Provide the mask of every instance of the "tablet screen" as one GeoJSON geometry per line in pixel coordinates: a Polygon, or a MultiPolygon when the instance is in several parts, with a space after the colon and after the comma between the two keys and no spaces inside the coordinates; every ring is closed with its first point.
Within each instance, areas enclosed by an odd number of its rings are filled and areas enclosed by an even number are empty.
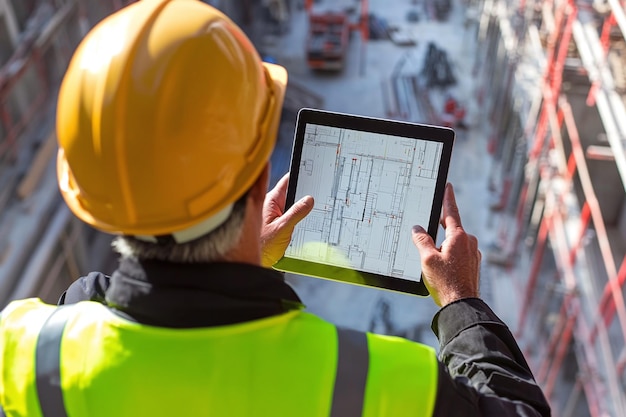
{"type": "Polygon", "coordinates": [[[293,261],[305,261],[311,270],[323,271],[324,267],[312,268],[312,264],[336,267],[328,278],[342,280],[340,270],[363,272],[359,279],[362,284],[421,294],[424,290],[405,291],[412,285],[399,285],[401,281],[421,284],[421,271],[419,254],[412,241],[411,231],[413,225],[422,225],[435,237],[441,206],[441,195],[437,204],[436,192],[442,192],[449,160],[443,157],[445,141],[433,139],[431,130],[425,129],[422,133],[425,137],[414,136],[406,137],[407,131],[401,129],[393,132],[385,125],[373,126],[370,119],[359,128],[340,123],[323,124],[311,120],[298,127],[291,172],[289,203],[295,201],[306,195],[314,196],[315,203],[312,212],[296,226],[284,257],[293,261]],[[362,279],[363,276],[377,279],[362,279]],[[442,171],[442,160],[446,166],[442,171]]]}

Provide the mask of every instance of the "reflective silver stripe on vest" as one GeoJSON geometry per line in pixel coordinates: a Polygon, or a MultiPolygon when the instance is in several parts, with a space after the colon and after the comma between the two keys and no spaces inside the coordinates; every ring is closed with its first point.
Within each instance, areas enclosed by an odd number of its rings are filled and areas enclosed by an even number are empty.
{"type": "Polygon", "coordinates": [[[338,340],[338,357],[337,370],[330,417],[361,417],[363,410],[369,362],[369,354],[366,333],[361,332],[349,329],[337,328],[338,340]]]}
{"type": "Polygon", "coordinates": [[[67,415],[64,404],[61,385],[60,364],[60,350],[63,333],[66,324],[69,318],[70,310],[69,306],[62,306],[55,309],[44,324],[38,336],[36,347],[36,358],[35,367],[37,392],[43,417],[66,417],[67,415]]]}

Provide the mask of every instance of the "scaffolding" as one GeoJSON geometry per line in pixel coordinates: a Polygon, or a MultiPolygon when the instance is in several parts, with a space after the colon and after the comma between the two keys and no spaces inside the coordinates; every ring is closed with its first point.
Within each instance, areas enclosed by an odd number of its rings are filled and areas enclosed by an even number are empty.
{"type": "Polygon", "coordinates": [[[54,133],[54,116],[56,92],[74,50],[89,28],[106,16],[131,1],[109,0],[17,1],[0,3],[0,25],[15,27],[15,33],[1,38],[2,46],[7,49],[5,60],[0,66],[0,310],[9,300],[39,295],[47,302],[56,302],[60,293],[85,265],[85,243],[90,242],[94,232],[78,225],[62,202],[55,183],[54,167],[56,148],[56,137],[54,133]]]}
{"type": "Polygon", "coordinates": [[[479,34],[482,47],[478,57],[485,82],[478,88],[477,99],[491,98],[489,115],[494,127],[489,146],[495,157],[490,184],[499,194],[500,203],[491,207],[500,214],[497,248],[504,256],[490,258],[513,277],[522,295],[516,333],[551,404],[555,416],[626,416],[625,376],[626,358],[626,311],[623,288],[626,277],[626,110],[624,104],[626,80],[621,70],[626,62],[626,17],[623,3],[618,0],[596,1],[555,0],[511,2],[488,0],[483,3],[479,34]]]}

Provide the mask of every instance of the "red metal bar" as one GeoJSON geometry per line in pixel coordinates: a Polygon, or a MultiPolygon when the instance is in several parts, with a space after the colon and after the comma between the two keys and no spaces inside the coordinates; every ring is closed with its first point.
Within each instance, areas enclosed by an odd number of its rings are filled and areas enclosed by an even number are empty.
{"type": "MultiPolygon", "coordinates": [[[[603,319],[605,327],[609,325],[613,318],[616,310],[614,300],[611,296],[611,283],[607,282],[604,288],[598,307],[599,314],[603,319]]],[[[626,255],[623,260],[617,276],[617,284],[621,290],[626,280],[626,255]]],[[[599,324],[597,320],[593,326],[589,339],[592,344],[594,342],[597,335],[599,324]]]]}
{"type": "Polygon", "coordinates": [[[368,0],[361,0],[361,19],[360,17],[361,33],[362,39],[365,44],[369,39],[369,13],[368,0]]]}
{"type": "MultiPolygon", "coordinates": [[[[604,290],[603,295],[603,299],[606,293],[607,300],[604,302],[608,303],[605,307],[604,319],[607,326],[611,321],[614,315],[616,309],[613,298],[609,297],[610,290],[611,285],[608,282],[604,290]]],[[[621,266],[617,275],[617,281],[621,291],[621,289],[626,278],[626,255],[622,262],[621,266]]]]}
{"type": "Polygon", "coordinates": [[[368,4],[368,0],[361,0],[361,13],[359,25],[359,29],[361,33],[361,56],[360,75],[365,77],[366,67],[366,50],[367,42],[369,38],[369,27],[368,4]]]}
{"type": "Polygon", "coordinates": [[[563,29],[562,35],[560,40],[556,58],[554,62],[553,76],[551,83],[551,88],[553,95],[555,98],[559,96],[561,87],[563,70],[573,32],[573,24],[577,16],[577,12],[578,10],[573,0],[569,0],[566,4],[559,7],[562,13],[565,13],[567,8],[567,19],[563,29]]]}
{"type": "Polygon", "coordinates": [[[549,121],[547,115],[544,111],[547,104],[556,100],[559,93],[554,91],[554,87],[561,87],[552,82],[555,74],[554,73],[557,68],[556,61],[559,55],[556,50],[560,32],[561,24],[565,14],[565,5],[557,8],[555,20],[555,29],[550,35],[548,39],[546,51],[547,63],[542,82],[543,96],[544,101],[535,133],[535,139],[530,154],[531,158],[539,156],[544,143],[544,137],[547,131],[549,121]]]}
{"type": "MultiPolygon", "coordinates": [[[[616,19],[612,10],[610,14],[604,21],[602,30],[600,38],[600,44],[601,44],[604,57],[606,58],[610,44],[610,34],[611,30],[616,23],[616,19]]],[[[598,77],[598,79],[594,80],[588,94],[586,102],[587,106],[595,106],[595,101],[596,95],[601,85],[601,81],[598,77]]]]}
{"type": "MultiPolygon", "coordinates": [[[[578,308],[572,308],[573,311],[568,313],[567,320],[562,333],[559,339],[559,343],[555,354],[555,358],[548,374],[544,388],[545,397],[549,399],[552,396],[553,388],[564,358],[572,338],[574,328],[578,314],[578,308]]],[[[563,303],[566,306],[570,304],[572,295],[568,295],[563,303]]]]}
{"type": "MultiPolygon", "coordinates": [[[[584,355],[584,360],[581,364],[579,360],[579,366],[581,370],[583,388],[591,416],[596,417],[606,417],[607,415],[602,408],[605,401],[604,381],[598,378],[596,370],[598,369],[597,360],[594,346],[588,343],[582,343],[579,345],[584,355]],[[602,391],[602,395],[598,394],[602,391]]],[[[579,316],[575,330],[575,335],[578,341],[583,341],[588,339],[589,330],[583,316],[579,316]]],[[[576,303],[578,300],[574,300],[576,303]]]]}
{"type": "MultiPolygon", "coordinates": [[[[555,20],[555,30],[549,40],[546,56],[548,57],[547,71],[544,75],[543,100],[544,100],[536,133],[535,143],[531,151],[531,157],[538,157],[541,152],[544,142],[540,139],[548,132],[549,122],[549,116],[548,112],[552,109],[556,109],[556,99],[560,93],[564,65],[572,35],[573,29],[573,23],[577,15],[577,9],[571,0],[557,8],[557,14],[555,20]],[[567,11],[567,19],[563,29],[559,41],[560,27],[567,11]],[[558,49],[555,47],[558,42],[558,49]]],[[[563,120],[561,114],[557,113],[559,120],[563,120]]]]}
{"type": "Polygon", "coordinates": [[[602,413],[600,402],[598,396],[596,392],[596,386],[588,381],[588,376],[593,373],[593,369],[585,369],[580,373],[584,372],[586,374],[581,377],[583,378],[581,381],[583,389],[588,406],[591,417],[604,417],[607,415],[602,413]]]}
{"type": "MultiPolygon", "coordinates": [[[[534,161],[543,151],[549,126],[550,114],[550,108],[554,108],[554,100],[560,93],[563,67],[572,33],[572,26],[577,13],[576,5],[571,1],[566,4],[569,8],[567,23],[563,29],[558,52],[554,55],[554,45],[549,45],[547,72],[548,77],[543,79],[549,83],[544,84],[542,108],[539,115],[534,144],[529,156],[530,161],[534,161]]],[[[552,337],[549,353],[554,349],[554,340],[559,340],[554,360],[547,373],[546,386],[546,393],[551,394],[568,347],[574,333],[583,340],[587,339],[586,324],[581,320],[577,320],[579,301],[572,296],[571,301],[575,314],[570,314],[566,321],[562,321],[555,332],[564,329],[560,338],[552,337]]],[[[536,270],[541,260],[538,249],[545,249],[544,232],[544,223],[548,220],[544,218],[540,228],[539,237],[533,260],[525,298],[520,319],[519,332],[523,331],[530,300],[536,284],[538,270],[536,270]]],[[[567,258],[568,269],[575,263],[580,246],[591,216],[595,223],[602,219],[601,214],[587,196],[587,202],[582,207],[580,230],[576,244],[568,251],[567,258]]],[[[594,417],[602,414],[601,401],[597,391],[599,386],[592,381],[582,381],[590,412],[594,417]]],[[[582,347],[585,351],[582,367],[587,367],[591,370],[595,369],[595,353],[591,347],[586,344],[582,347]]],[[[566,178],[571,180],[580,160],[577,150],[568,161],[566,178]]],[[[564,8],[558,8],[557,14],[555,34],[551,39],[557,40],[564,8]]],[[[571,109],[567,107],[569,114],[562,113],[559,122],[559,130],[562,120],[576,128],[572,123],[571,109]]],[[[584,160],[583,154],[581,178],[588,174],[584,160]]],[[[570,302],[569,295],[562,307],[561,312],[567,311],[567,306],[570,302]]],[[[615,293],[614,284],[611,288],[614,299],[618,297],[615,293]]],[[[572,131],[571,126],[567,126],[568,132],[572,131]]],[[[574,142],[578,139],[576,130],[574,142]]],[[[617,302],[618,308],[624,305],[617,302]]],[[[519,204],[526,204],[523,200],[519,204]]],[[[542,374],[546,372],[543,367],[542,374]]],[[[521,207],[517,212],[522,212],[521,207]]],[[[600,230],[604,226],[603,221],[600,230]]],[[[548,363],[547,358],[544,366],[548,363]]]]}
{"type": "Polygon", "coordinates": [[[570,262],[573,266],[576,260],[578,251],[582,245],[582,241],[588,227],[591,213],[589,206],[586,200],[582,208],[580,216],[580,229],[577,238],[576,244],[572,246],[570,253],[570,262]]]}
{"type": "Polygon", "coordinates": [[[545,111],[545,107],[547,104],[547,102],[554,102],[553,96],[551,91],[546,87],[543,92],[543,100],[542,109],[540,112],[539,118],[535,132],[533,144],[529,154],[529,160],[533,160],[537,158],[540,154],[545,142],[546,138],[546,134],[548,130],[549,120],[545,111]]]}
{"type": "Polygon", "coordinates": [[[547,349],[543,353],[543,359],[536,374],[537,381],[542,382],[546,380],[548,372],[551,366],[551,360],[554,352],[559,342],[560,337],[563,332],[563,330],[567,323],[566,316],[567,318],[567,306],[565,300],[561,305],[558,321],[553,328],[550,337],[547,349]]]}
{"type": "Polygon", "coordinates": [[[529,278],[525,289],[525,293],[519,318],[517,332],[517,337],[520,338],[524,330],[524,326],[526,321],[531,299],[538,279],[539,272],[546,246],[548,233],[551,223],[551,219],[544,216],[541,223],[533,256],[529,278]]]}
{"type": "Polygon", "coordinates": [[[626,308],[621,290],[617,280],[617,273],[615,261],[612,252],[600,206],[594,191],[586,164],[585,159],[584,151],[581,144],[577,128],[570,105],[563,97],[559,102],[564,114],[564,119],[572,147],[572,153],[575,157],[584,194],[590,209],[594,227],[596,231],[601,253],[607,274],[613,300],[617,311],[623,337],[626,343],[626,308]]]}
{"type": "MultiPolygon", "coordinates": [[[[549,125],[549,111],[556,111],[556,98],[560,92],[564,64],[572,34],[574,21],[577,15],[577,9],[573,0],[569,0],[566,4],[558,6],[555,21],[555,29],[549,38],[546,55],[548,59],[542,82],[543,86],[542,91],[543,100],[535,132],[533,145],[529,153],[529,163],[534,163],[541,153],[545,143],[549,125]],[[559,40],[560,30],[566,11],[568,16],[559,40]],[[559,42],[559,49],[555,48],[559,42]]],[[[528,185],[526,180],[523,185],[521,194],[524,198],[520,199],[517,211],[517,223],[512,247],[516,246],[522,234],[522,224],[524,208],[526,203],[525,199],[528,185]]],[[[563,113],[558,111],[557,116],[559,130],[563,119],[563,113]]]]}
{"type": "MultiPolygon", "coordinates": [[[[567,292],[563,300],[561,309],[562,319],[564,323],[562,331],[558,331],[558,342],[552,363],[548,372],[544,388],[547,398],[551,397],[555,382],[571,341],[579,310],[579,303],[575,293],[576,285],[576,280],[573,268],[573,263],[576,259],[571,254],[576,252],[568,248],[567,236],[563,216],[559,209],[560,204],[558,204],[552,213],[553,227],[550,237],[553,249],[556,253],[557,262],[560,266],[560,271],[562,280],[567,292]]],[[[562,202],[562,196],[555,194],[558,203],[562,202]]],[[[573,246],[576,248],[582,239],[579,239],[573,246]]]]}
{"type": "MultiPolygon", "coordinates": [[[[520,195],[520,200],[517,207],[515,219],[516,219],[516,225],[514,238],[512,240],[511,251],[513,251],[520,239],[523,227],[522,226],[524,210],[526,203],[526,199],[528,191],[528,182],[524,181],[520,195]]],[[[546,123],[548,123],[550,118],[548,112],[551,110],[556,111],[557,127],[560,130],[563,120],[563,114],[561,110],[556,110],[554,106],[546,106],[542,108],[541,114],[545,114],[546,119],[546,123]]],[[[550,137],[551,142],[553,142],[553,136],[550,137]]]]}
{"type": "MultiPolygon", "coordinates": [[[[591,207],[586,200],[581,210],[580,219],[580,228],[568,254],[562,253],[562,249],[566,249],[567,243],[554,242],[554,248],[560,251],[560,259],[564,260],[563,265],[567,268],[566,272],[570,273],[571,277],[567,274],[565,276],[570,283],[569,287],[573,288],[575,284],[571,266],[575,264],[586,231],[588,227],[591,216],[591,207]]],[[[585,393],[591,415],[602,415],[602,410],[600,398],[603,394],[597,394],[603,384],[598,378],[594,376],[595,380],[591,382],[587,380],[583,380],[585,393]]],[[[597,369],[595,353],[593,346],[589,342],[582,345],[584,352],[584,357],[579,365],[583,368],[587,368],[592,372],[597,369]]],[[[574,332],[578,340],[589,340],[589,335],[588,327],[584,321],[584,317],[578,316],[575,321],[574,332]]],[[[563,175],[565,180],[571,181],[577,168],[577,154],[572,153],[568,161],[567,170],[563,175]]],[[[552,375],[557,375],[560,364],[557,368],[556,364],[563,361],[557,357],[553,361],[552,375]]],[[[570,303],[578,308],[580,301],[573,296],[570,303]]],[[[565,112],[559,108],[560,120],[565,120],[565,112]]],[[[588,175],[585,164],[581,170],[581,176],[588,175]]],[[[556,221],[560,219],[558,212],[553,216],[556,221]]],[[[567,351],[563,350],[558,354],[563,354],[567,351]]],[[[571,336],[565,334],[566,339],[571,336]]],[[[560,139],[560,135],[554,136],[560,139]]],[[[565,343],[564,339],[561,343],[565,343]]]]}

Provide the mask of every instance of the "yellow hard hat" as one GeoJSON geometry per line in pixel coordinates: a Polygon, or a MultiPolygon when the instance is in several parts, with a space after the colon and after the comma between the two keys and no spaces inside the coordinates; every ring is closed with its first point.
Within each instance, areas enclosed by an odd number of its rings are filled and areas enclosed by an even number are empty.
{"type": "Polygon", "coordinates": [[[196,0],[141,0],[102,20],[82,41],[70,63],[59,92],[57,111],[57,132],[59,147],[57,171],[61,193],[72,211],[85,222],[103,231],[138,236],[174,235],[179,241],[188,241],[208,232],[227,218],[233,203],[249,189],[267,164],[275,143],[287,78],[285,68],[263,62],[247,37],[229,18],[211,6],[196,0]]]}

